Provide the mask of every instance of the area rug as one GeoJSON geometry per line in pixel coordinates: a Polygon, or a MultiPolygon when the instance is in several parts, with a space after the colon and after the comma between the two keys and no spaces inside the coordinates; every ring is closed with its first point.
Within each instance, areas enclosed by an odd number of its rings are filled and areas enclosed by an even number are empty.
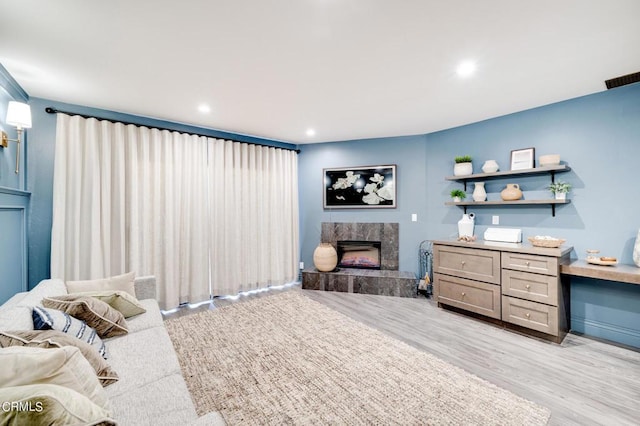
{"type": "Polygon", "coordinates": [[[323,424],[380,425],[545,425],[550,417],[549,410],[513,394],[448,363],[373,329],[306,297],[300,291],[290,291],[166,321],[166,325],[178,355],[183,373],[199,415],[219,410],[229,425],[251,424],[262,425],[318,425],[323,424]]]}

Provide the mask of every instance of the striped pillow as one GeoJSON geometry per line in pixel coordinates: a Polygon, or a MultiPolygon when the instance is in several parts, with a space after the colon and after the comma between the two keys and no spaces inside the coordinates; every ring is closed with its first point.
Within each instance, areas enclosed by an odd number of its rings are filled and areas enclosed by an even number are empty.
{"type": "Polygon", "coordinates": [[[93,346],[104,359],[108,358],[105,345],[98,335],[95,329],[91,328],[83,321],[79,320],[64,312],[53,309],[49,309],[38,306],[35,306],[32,313],[34,329],[39,330],[43,330],[54,329],[71,335],[93,346]]]}

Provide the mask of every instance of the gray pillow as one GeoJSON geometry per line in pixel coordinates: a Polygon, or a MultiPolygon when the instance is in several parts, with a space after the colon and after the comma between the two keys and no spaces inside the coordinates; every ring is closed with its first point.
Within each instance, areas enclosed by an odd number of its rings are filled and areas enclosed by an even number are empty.
{"type": "Polygon", "coordinates": [[[72,295],[62,295],[58,296],[47,297],[42,300],[42,305],[47,308],[57,309],[85,322],[89,326],[95,329],[99,336],[103,338],[113,337],[123,335],[128,332],[127,325],[123,314],[106,303],[90,296],[72,295]]]}

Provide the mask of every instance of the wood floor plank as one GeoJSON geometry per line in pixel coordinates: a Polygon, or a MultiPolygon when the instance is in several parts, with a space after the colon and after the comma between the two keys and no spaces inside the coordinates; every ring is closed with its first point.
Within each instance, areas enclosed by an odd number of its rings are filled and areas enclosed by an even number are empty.
{"type": "Polygon", "coordinates": [[[306,296],[399,339],[419,349],[433,354],[482,378],[552,410],[551,425],[640,425],[640,353],[569,333],[561,345],[530,338],[462,315],[438,308],[434,302],[423,298],[411,299],[368,295],[302,290],[306,296]]]}

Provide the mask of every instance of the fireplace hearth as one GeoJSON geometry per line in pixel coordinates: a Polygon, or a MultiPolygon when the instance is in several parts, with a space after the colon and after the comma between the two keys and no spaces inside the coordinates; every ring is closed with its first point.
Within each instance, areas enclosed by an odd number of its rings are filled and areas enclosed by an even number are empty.
{"type": "Polygon", "coordinates": [[[335,271],[327,272],[320,272],[313,266],[302,271],[302,288],[310,290],[332,291],[404,297],[416,297],[418,281],[414,272],[399,271],[399,243],[399,223],[350,223],[324,222],[321,229],[321,241],[331,243],[339,252],[341,243],[347,242],[351,243],[343,250],[347,258],[335,271]],[[354,267],[358,263],[378,263],[377,267],[364,269],[354,267]]]}

